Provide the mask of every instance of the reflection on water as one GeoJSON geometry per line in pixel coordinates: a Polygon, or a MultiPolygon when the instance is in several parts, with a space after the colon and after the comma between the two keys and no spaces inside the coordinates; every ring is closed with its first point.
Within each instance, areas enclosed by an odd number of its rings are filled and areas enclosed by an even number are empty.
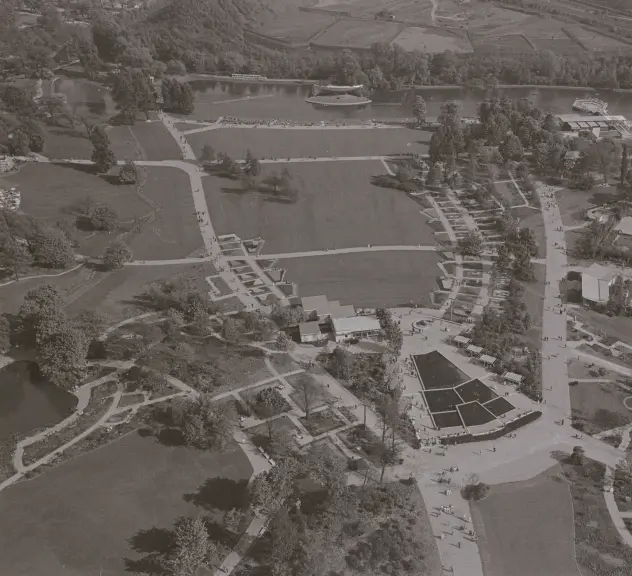
{"type": "Polygon", "coordinates": [[[24,361],[17,361],[0,369],[0,442],[7,438],[12,434],[24,434],[41,427],[53,425],[60,421],[69,415],[75,407],[77,400],[75,396],[49,383],[40,376],[37,366],[34,362],[24,361]]]}
{"type": "Polygon", "coordinates": [[[107,116],[116,114],[115,104],[108,88],[96,84],[82,79],[60,78],[55,83],[55,87],[56,91],[64,96],[69,107],[72,113],[77,116],[107,116]]]}

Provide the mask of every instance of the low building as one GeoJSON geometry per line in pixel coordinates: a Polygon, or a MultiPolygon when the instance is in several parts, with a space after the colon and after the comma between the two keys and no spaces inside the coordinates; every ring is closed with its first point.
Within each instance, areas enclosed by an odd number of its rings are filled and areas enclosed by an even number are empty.
{"type": "Polygon", "coordinates": [[[492,356],[486,354],[482,354],[478,359],[481,363],[487,367],[491,368],[495,365],[498,360],[498,359],[492,356]]]}
{"type": "Polygon", "coordinates": [[[470,356],[478,357],[476,356],[478,356],[482,353],[483,349],[482,347],[471,344],[467,346],[466,350],[470,356]]]}
{"type": "Polygon", "coordinates": [[[323,335],[320,328],[318,321],[309,321],[307,322],[303,322],[299,324],[299,335],[301,343],[312,343],[317,342],[323,339],[323,335]]]}
{"type": "Polygon", "coordinates": [[[334,332],[335,341],[339,342],[352,339],[372,337],[378,335],[381,330],[379,321],[376,318],[364,316],[355,316],[344,318],[332,318],[332,325],[334,332]]]}
{"type": "Polygon", "coordinates": [[[469,345],[471,341],[471,339],[461,335],[458,335],[453,338],[453,342],[460,347],[469,345]]]}
{"type": "Polygon", "coordinates": [[[309,319],[327,319],[330,315],[330,305],[325,295],[318,295],[301,298],[301,303],[305,313],[305,316],[309,319]]]}
{"type": "Polygon", "coordinates": [[[561,114],[557,116],[561,123],[563,131],[569,131],[590,130],[594,128],[606,129],[615,128],[621,126],[625,126],[627,121],[625,117],[620,115],[609,115],[587,116],[579,114],[561,114]]]}
{"type": "Polygon", "coordinates": [[[615,231],[622,235],[628,236],[632,236],[632,216],[626,216],[621,219],[615,227],[615,231]]]}
{"type": "Polygon", "coordinates": [[[610,288],[615,281],[618,275],[615,271],[598,263],[594,263],[584,272],[582,272],[582,298],[585,303],[592,304],[607,304],[610,294],[610,288]]]}
{"type": "Polygon", "coordinates": [[[507,384],[518,385],[520,385],[523,380],[523,376],[512,372],[505,372],[502,376],[503,381],[507,384]]]}

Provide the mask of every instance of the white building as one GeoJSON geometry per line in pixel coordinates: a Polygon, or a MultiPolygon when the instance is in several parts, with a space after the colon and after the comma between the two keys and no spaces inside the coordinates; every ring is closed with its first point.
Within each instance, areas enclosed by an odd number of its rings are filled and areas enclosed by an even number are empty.
{"type": "Polygon", "coordinates": [[[582,272],[582,297],[584,301],[593,304],[604,304],[608,302],[610,294],[610,287],[615,281],[619,274],[615,271],[598,263],[594,263],[584,272],[582,272]]]}
{"type": "Polygon", "coordinates": [[[299,324],[299,334],[301,343],[311,343],[320,341],[323,337],[318,321],[309,321],[307,322],[303,322],[299,324]]]}
{"type": "Polygon", "coordinates": [[[334,332],[335,341],[338,342],[356,338],[365,338],[378,335],[381,330],[379,321],[375,318],[364,316],[353,316],[355,317],[337,318],[332,318],[332,324],[334,332]]]}

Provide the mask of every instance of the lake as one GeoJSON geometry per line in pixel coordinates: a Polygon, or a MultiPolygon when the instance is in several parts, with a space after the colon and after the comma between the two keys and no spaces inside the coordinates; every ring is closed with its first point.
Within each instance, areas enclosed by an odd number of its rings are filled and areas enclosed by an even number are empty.
{"type": "Polygon", "coordinates": [[[0,369],[0,442],[8,438],[12,434],[25,435],[36,429],[56,424],[71,414],[77,403],[77,399],[74,395],[51,384],[41,377],[36,363],[28,361],[17,361],[0,369]]]}

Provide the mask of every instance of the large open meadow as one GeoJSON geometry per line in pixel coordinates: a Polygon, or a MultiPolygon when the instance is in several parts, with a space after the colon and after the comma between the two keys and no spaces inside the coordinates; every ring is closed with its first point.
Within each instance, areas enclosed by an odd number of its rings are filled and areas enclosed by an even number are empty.
{"type": "Polygon", "coordinates": [[[297,202],[282,201],[268,194],[262,194],[256,191],[244,191],[242,183],[218,177],[204,178],[205,193],[215,228],[219,234],[234,233],[245,239],[261,236],[265,240],[262,253],[279,253],[374,245],[436,245],[432,230],[427,226],[425,216],[421,215],[417,204],[401,191],[371,185],[371,176],[386,172],[379,161],[358,161],[354,162],[340,162],[264,165],[263,175],[270,174],[273,168],[278,171],[287,166],[297,192],[297,202]]]}
{"type": "Polygon", "coordinates": [[[441,260],[436,253],[422,252],[368,252],[364,253],[286,259],[278,261],[275,266],[287,269],[286,279],[297,283],[299,296],[325,295],[332,300],[339,300],[343,304],[351,304],[362,307],[392,307],[402,304],[413,303],[424,306],[431,306],[429,292],[438,288],[437,279],[442,273],[436,264],[441,260]]]}
{"type": "Polygon", "coordinates": [[[478,539],[485,576],[532,576],[536,575],[580,576],[575,560],[575,552],[573,538],[573,506],[568,484],[560,477],[560,468],[556,466],[529,480],[492,486],[489,494],[485,500],[473,504],[472,508],[474,524],[478,539]]]}
{"type": "Polygon", "coordinates": [[[78,165],[33,163],[23,167],[19,172],[0,179],[0,186],[15,187],[21,192],[22,202],[21,209],[26,213],[54,224],[61,220],[67,220],[73,227],[78,216],[82,216],[88,197],[93,207],[104,204],[116,211],[120,222],[119,230],[111,233],[94,231],[81,226],[76,231],[79,252],[89,256],[100,256],[105,246],[119,234],[124,233],[136,259],[164,259],[185,257],[203,245],[195,214],[188,176],[182,171],[171,168],[155,167],[147,168],[147,177],[142,195],[138,194],[137,186],[118,184],[114,178],[95,175],[90,167],[78,165]],[[144,220],[138,231],[133,231],[140,220],[144,220]]]}
{"type": "Polygon", "coordinates": [[[383,43],[387,44],[394,40],[396,36],[401,32],[402,26],[396,23],[377,20],[372,22],[368,21],[361,22],[350,20],[339,20],[322,34],[318,36],[314,43],[319,46],[324,46],[358,48],[368,48],[375,43],[383,43]]]}
{"type": "Polygon", "coordinates": [[[118,160],[130,159],[157,160],[181,159],[181,152],[178,145],[161,121],[153,119],[149,122],[140,120],[133,126],[113,126],[108,129],[107,133],[112,143],[112,149],[118,160]]]}
{"type": "Polygon", "coordinates": [[[248,147],[258,158],[319,157],[333,157],[380,156],[413,153],[426,154],[431,135],[427,132],[402,128],[368,129],[289,129],[225,128],[192,134],[186,137],[198,156],[205,144],[211,145],[216,152],[223,152],[234,158],[243,158],[248,147]]]}
{"type": "Polygon", "coordinates": [[[163,553],[177,517],[195,516],[209,509],[224,509],[230,499],[241,492],[252,471],[249,461],[237,443],[220,453],[161,444],[153,436],[143,437],[133,432],[101,448],[66,462],[32,480],[7,488],[0,500],[0,539],[2,546],[0,573],[13,576],[84,576],[91,574],[110,576],[152,572],[155,568],[152,555],[163,553]]]}

